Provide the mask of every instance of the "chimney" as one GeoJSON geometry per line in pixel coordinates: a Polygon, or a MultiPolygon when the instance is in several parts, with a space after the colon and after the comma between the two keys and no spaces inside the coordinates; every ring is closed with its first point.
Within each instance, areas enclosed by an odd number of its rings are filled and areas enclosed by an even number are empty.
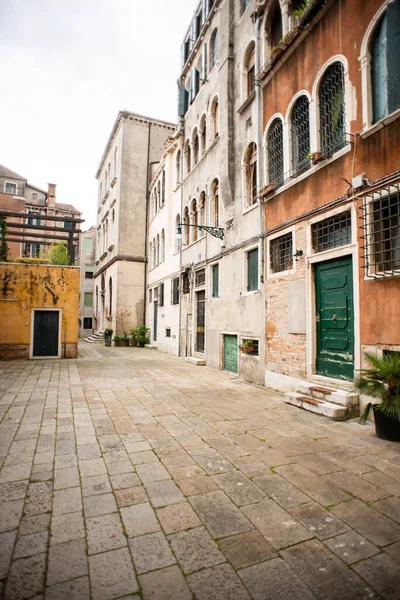
{"type": "Polygon", "coordinates": [[[48,183],[47,202],[47,207],[50,208],[55,208],[56,200],[56,184],[54,184],[48,183]]]}

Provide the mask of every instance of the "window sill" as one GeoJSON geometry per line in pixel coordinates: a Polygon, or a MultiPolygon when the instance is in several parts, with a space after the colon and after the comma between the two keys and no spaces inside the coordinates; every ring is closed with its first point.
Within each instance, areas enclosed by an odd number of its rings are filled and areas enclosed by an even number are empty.
{"type": "Polygon", "coordinates": [[[259,202],[257,202],[242,210],[242,214],[244,215],[247,214],[253,210],[259,207],[259,202]]]}
{"type": "Polygon", "coordinates": [[[283,192],[292,187],[303,181],[328,165],[342,157],[351,151],[351,144],[348,144],[343,148],[330,157],[319,162],[293,180],[288,182],[272,192],[266,198],[264,194],[264,202],[267,202],[276,197],[283,192]]]}
{"type": "Polygon", "coordinates": [[[261,291],[259,288],[258,290],[252,291],[247,291],[247,290],[242,292],[242,296],[245,297],[253,296],[257,295],[261,293],[261,291]]]}
{"type": "Polygon", "coordinates": [[[360,135],[361,139],[365,139],[384,128],[391,123],[400,118],[400,109],[397,109],[396,111],[386,117],[382,120],[375,124],[365,129],[360,135]]]}
{"type": "Polygon", "coordinates": [[[285,271],[281,271],[274,273],[269,272],[267,276],[267,280],[272,280],[282,278],[282,277],[286,277],[296,272],[296,271],[297,270],[295,268],[287,269],[285,271]]]}
{"type": "Polygon", "coordinates": [[[256,94],[256,92],[254,89],[251,93],[242,104],[239,108],[238,107],[237,113],[242,114],[248,106],[252,103],[255,98],[256,94]]]}

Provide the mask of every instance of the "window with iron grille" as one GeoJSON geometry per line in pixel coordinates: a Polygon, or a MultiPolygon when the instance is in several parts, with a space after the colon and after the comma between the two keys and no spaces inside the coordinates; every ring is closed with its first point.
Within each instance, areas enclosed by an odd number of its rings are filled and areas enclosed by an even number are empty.
{"type": "Polygon", "coordinates": [[[312,244],[314,252],[318,253],[325,250],[342,246],[351,243],[351,213],[350,211],[330,217],[312,225],[312,244]]]}
{"type": "Polygon", "coordinates": [[[206,277],[205,276],[205,269],[201,269],[201,270],[196,271],[195,276],[195,282],[196,286],[204,285],[206,277]]]}
{"type": "Polygon", "coordinates": [[[268,177],[269,183],[278,186],[282,185],[284,180],[284,166],[283,143],[283,125],[281,119],[276,118],[272,123],[269,129],[267,139],[268,161],[268,177]]]}
{"type": "Polygon", "coordinates": [[[309,105],[309,99],[305,96],[301,96],[296,102],[293,108],[291,116],[291,139],[292,161],[292,171],[291,175],[295,177],[299,175],[310,168],[310,128],[309,105]]]}
{"type": "Polygon", "coordinates": [[[344,68],[342,62],[336,62],[328,68],[321,82],[319,90],[320,144],[320,149],[323,156],[329,156],[346,145],[345,122],[345,99],[344,68]]]}
{"type": "Polygon", "coordinates": [[[272,272],[275,273],[282,272],[291,269],[293,262],[293,236],[291,231],[290,233],[280,236],[270,241],[270,267],[272,272]]]}
{"type": "Polygon", "coordinates": [[[365,198],[363,208],[363,224],[362,228],[364,232],[362,238],[364,242],[363,249],[364,266],[367,276],[380,276],[400,274],[400,182],[373,193],[365,198]]]}
{"type": "Polygon", "coordinates": [[[174,305],[179,304],[179,277],[178,277],[171,279],[171,304],[174,305]]]}

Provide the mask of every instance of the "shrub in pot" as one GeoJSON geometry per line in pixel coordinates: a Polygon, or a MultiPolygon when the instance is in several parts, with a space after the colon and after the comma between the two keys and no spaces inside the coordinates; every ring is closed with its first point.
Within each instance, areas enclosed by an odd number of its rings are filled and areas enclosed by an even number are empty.
{"type": "Polygon", "coordinates": [[[115,335],[113,338],[114,346],[121,346],[122,337],[118,335],[115,335]]]}
{"type": "Polygon", "coordinates": [[[391,441],[400,441],[400,352],[391,352],[381,357],[373,353],[367,352],[365,356],[370,365],[370,368],[361,370],[359,375],[356,380],[354,387],[357,392],[374,398],[378,402],[369,402],[366,406],[361,416],[360,421],[365,422],[373,411],[376,430],[376,433],[379,438],[391,441]]]}
{"type": "Polygon", "coordinates": [[[106,328],[104,331],[104,338],[105,346],[111,346],[111,342],[113,333],[113,329],[109,328],[106,328]]]}
{"type": "Polygon", "coordinates": [[[130,345],[133,346],[137,346],[136,336],[138,333],[138,329],[134,328],[135,329],[131,329],[130,332],[131,337],[130,340],[130,345]]]}
{"type": "Polygon", "coordinates": [[[144,345],[149,343],[150,339],[149,338],[149,333],[150,329],[145,326],[141,326],[136,330],[135,337],[136,342],[139,347],[144,347],[144,345]]]}

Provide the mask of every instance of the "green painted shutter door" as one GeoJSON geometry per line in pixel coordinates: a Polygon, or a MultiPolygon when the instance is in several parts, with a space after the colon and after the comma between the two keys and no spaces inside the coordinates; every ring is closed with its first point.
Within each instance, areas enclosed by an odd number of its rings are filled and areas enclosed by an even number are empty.
{"type": "Polygon", "coordinates": [[[238,373],[238,356],[237,335],[224,335],[224,370],[226,370],[236,374],[238,373]]]}
{"type": "Polygon", "coordinates": [[[373,122],[376,122],[388,115],[388,76],[387,53],[387,18],[385,14],[379,27],[379,30],[371,48],[372,74],[373,113],[373,122]]]}
{"type": "Polygon", "coordinates": [[[247,287],[248,291],[258,291],[258,249],[255,249],[248,252],[247,256],[248,262],[248,285],[247,287]]]}
{"type": "Polygon", "coordinates": [[[212,297],[216,298],[219,297],[219,264],[217,264],[213,266],[213,271],[212,276],[213,274],[212,287],[212,297]]]}
{"type": "Polygon", "coordinates": [[[400,0],[396,0],[389,3],[387,7],[387,56],[388,78],[388,94],[389,114],[400,108],[400,0]]]}

